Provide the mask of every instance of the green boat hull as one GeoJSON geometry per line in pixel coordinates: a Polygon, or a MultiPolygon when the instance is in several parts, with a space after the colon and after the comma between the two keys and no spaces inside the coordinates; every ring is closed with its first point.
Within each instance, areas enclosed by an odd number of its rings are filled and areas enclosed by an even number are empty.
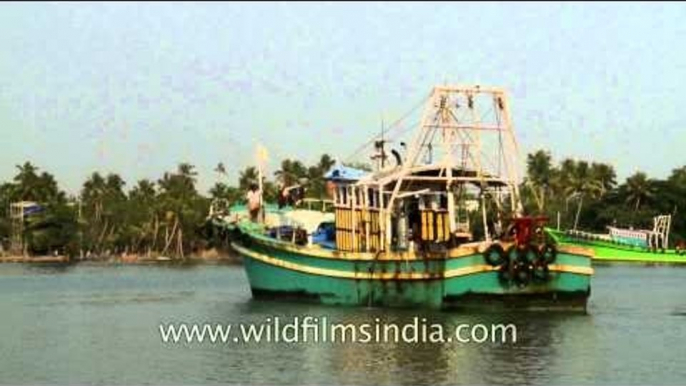
{"type": "Polygon", "coordinates": [[[555,239],[558,244],[584,247],[592,250],[594,254],[593,260],[601,262],[631,262],[649,264],[686,264],[686,254],[674,250],[654,251],[650,251],[643,248],[611,243],[606,241],[594,239],[583,239],[570,236],[560,231],[548,229],[547,232],[555,239]]]}
{"type": "Polygon", "coordinates": [[[592,274],[591,259],[587,255],[559,252],[555,264],[550,270],[548,280],[532,281],[524,286],[500,279],[499,272],[486,263],[482,254],[476,253],[445,258],[413,259],[376,259],[350,258],[349,254],[338,253],[310,247],[299,247],[251,232],[244,232],[243,237],[232,245],[244,258],[244,264],[254,298],[285,299],[302,300],[335,305],[446,309],[471,307],[486,308],[494,307],[584,309],[590,294],[590,282],[592,274]]]}

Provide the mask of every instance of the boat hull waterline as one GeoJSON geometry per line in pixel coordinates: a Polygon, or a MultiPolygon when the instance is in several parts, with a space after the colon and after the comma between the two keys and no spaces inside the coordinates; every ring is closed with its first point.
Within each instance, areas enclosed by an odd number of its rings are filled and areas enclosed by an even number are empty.
{"type": "Polygon", "coordinates": [[[590,281],[593,274],[590,256],[561,248],[558,252],[555,264],[549,266],[549,279],[543,282],[530,281],[526,286],[502,282],[497,267],[487,264],[482,253],[465,249],[452,254],[447,258],[418,258],[399,254],[395,255],[350,254],[309,247],[303,247],[268,238],[261,235],[247,233],[231,246],[244,257],[245,268],[254,298],[301,300],[334,305],[447,309],[458,308],[514,306],[518,308],[585,309],[590,292],[590,281]]]}

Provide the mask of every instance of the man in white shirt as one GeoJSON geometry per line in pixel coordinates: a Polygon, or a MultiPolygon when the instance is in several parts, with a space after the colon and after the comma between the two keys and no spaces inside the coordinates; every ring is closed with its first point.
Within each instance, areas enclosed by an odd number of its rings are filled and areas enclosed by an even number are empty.
{"type": "Polygon", "coordinates": [[[257,222],[261,204],[260,194],[261,195],[257,185],[256,184],[252,184],[249,191],[247,192],[246,197],[248,207],[250,215],[251,221],[257,222]]]}

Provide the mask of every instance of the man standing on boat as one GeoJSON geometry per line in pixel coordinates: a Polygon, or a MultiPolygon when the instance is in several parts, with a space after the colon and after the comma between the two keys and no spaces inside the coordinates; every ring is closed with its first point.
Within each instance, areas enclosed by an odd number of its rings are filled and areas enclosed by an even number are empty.
{"type": "Polygon", "coordinates": [[[282,181],[279,185],[279,194],[277,202],[278,204],[278,208],[281,209],[287,205],[289,204],[289,191],[288,189],[282,181]]]}
{"type": "Polygon", "coordinates": [[[258,185],[254,183],[250,185],[250,190],[247,192],[246,197],[247,204],[250,215],[251,221],[255,222],[259,221],[258,220],[261,204],[261,193],[257,186],[258,185]]]}

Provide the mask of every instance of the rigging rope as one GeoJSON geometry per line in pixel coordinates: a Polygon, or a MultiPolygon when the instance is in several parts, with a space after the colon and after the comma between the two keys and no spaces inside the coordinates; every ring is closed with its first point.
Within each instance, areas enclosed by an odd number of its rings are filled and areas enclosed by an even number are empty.
{"type": "MultiPolygon", "coordinates": [[[[374,142],[381,138],[382,135],[387,135],[397,128],[401,127],[403,126],[398,125],[405,119],[415,112],[418,109],[423,106],[429,97],[430,96],[426,96],[419,101],[414,107],[402,116],[393,122],[389,127],[384,129],[384,132],[376,135],[356,149],[352,154],[345,158],[346,162],[352,161],[356,157],[363,151],[368,147],[374,144],[374,142]]],[[[406,133],[410,129],[414,127],[410,126],[405,128],[405,129],[398,134],[406,133]]]]}

